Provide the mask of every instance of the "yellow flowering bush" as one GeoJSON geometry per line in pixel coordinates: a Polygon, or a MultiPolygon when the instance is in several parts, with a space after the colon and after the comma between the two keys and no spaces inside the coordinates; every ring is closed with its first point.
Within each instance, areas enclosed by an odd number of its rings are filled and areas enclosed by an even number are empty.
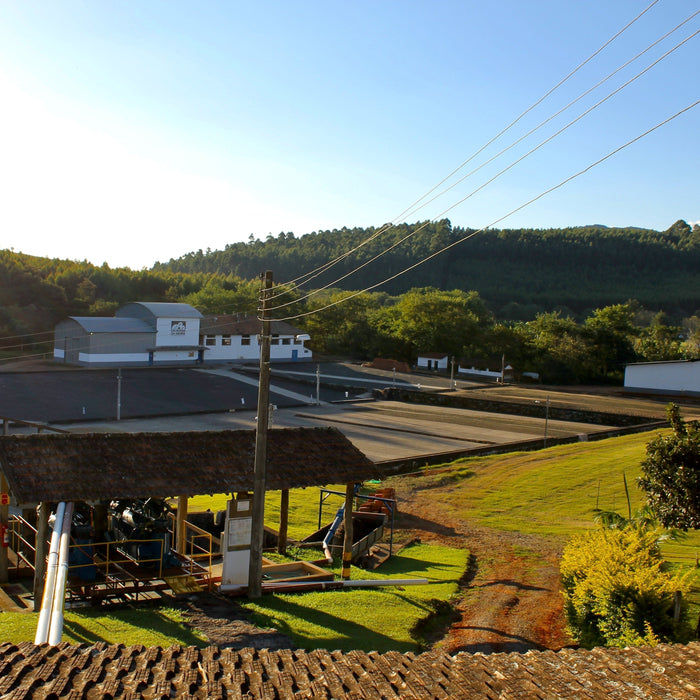
{"type": "Polygon", "coordinates": [[[564,591],[567,620],[572,634],[583,646],[624,646],[650,644],[678,639],[684,628],[685,606],[682,604],[679,622],[673,620],[676,591],[685,596],[689,586],[686,576],[666,572],[658,544],[659,530],[630,526],[620,529],[607,529],[602,527],[573,537],[565,547],[560,566],[564,591]]]}

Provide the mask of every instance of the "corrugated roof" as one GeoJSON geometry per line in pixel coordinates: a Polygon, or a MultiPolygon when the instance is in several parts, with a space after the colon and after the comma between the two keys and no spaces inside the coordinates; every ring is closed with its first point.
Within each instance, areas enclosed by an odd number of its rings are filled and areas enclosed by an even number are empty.
{"type": "Polygon", "coordinates": [[[199,311],[189,304],[183,303],[155,302],[131,302],[119,308],[114,315],[120,317],[127,316],[135,311],[134,307],[139,307],[157,317],[190,318],[202,318],[203,316],[199,311]]]}
{"type": "Polygon", "coordinates": [[[77,323],[88,333],[154,333],[153,329],[145,322],[141,319],[125,317],[71,317],[69,318],[77,323]]]}
{"type": "MultiPolygon", "coordinates": [[[[236,315],[221,315],[217,316],[205,316],[200,323],[200,333],[206,335],[258,335],[261,331],[261,322],[255,317],[240,317],[236,315]]],[[[271,325],[271,334],[295,336],[301,334],[301,330],[286,322],[272,320],[271,325]]]]}
{"type": "Polygon", "coordinates": [[[124,646],[103,644],[51,646],[0,642],[0,697],[5,698],[173,698],[246,698],[250,700],[278,700],[284,698],[406,700],[410,699],[493,700],[509,698],[527,700],[629,700],[634,697],[661,700],[684,700],[700,697],[700,644],[615,649],[573,650],[485,655],[462,653],[451,656],[430,652],[419,655],[354,651],[239,649],[124,646]]]}
{"type": "MultiPolygon", "coordinates": [[[[255,430],[155,433],[127,433],[0,436],[0,466],[17,501],[22,504],[43,502],[103,500],[107,499],[224,493],[254,489],[255,430]]],[[[379,476],[379,469],[336,428],[271,429],[268,434],[267,461],[267,490],[361,481],[379,476]]]]}

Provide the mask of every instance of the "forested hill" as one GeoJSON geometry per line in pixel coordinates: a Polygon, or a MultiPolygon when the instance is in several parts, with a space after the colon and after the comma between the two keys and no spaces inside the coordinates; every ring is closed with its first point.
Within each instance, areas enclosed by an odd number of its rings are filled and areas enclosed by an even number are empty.
{"type": "MultiPolygon", "coordinates": [[[[597,226],[542,230],[489,230],[480,232],[376,290],[398,295],[414,287],[432,286],[444,289],[476,290],[502,318],[532,317],[534,308],[565,308],[577,313],[634,298],[647,308],[662,309],[675,316],[688,315],[700,310],[700,227],[679,221],[665,231],[597,226]]],[[[227,245],[223,251],[197,251],[155,266],[158,271],[231,274],[249,280],[267,268],[273,271],[276,281],[285,282],[337,258],[379,232],[376,228],[344,228],[296,237],[291,233],[281,233],[276,237],[227,245]]],[[[452,226],[448,219],[433,223],[402,224],[382,233],[311,283],[315,288],[332,282],[332,287],[355,290],[371,287],[475,231],[452,226]],[[335,281],[386,249],[391,249],[379,259],[341,281],[335,281]]]]}

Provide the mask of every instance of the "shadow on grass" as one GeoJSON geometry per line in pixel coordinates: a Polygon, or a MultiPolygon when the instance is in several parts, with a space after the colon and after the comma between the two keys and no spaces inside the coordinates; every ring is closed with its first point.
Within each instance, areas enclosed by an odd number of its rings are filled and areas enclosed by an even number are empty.
{"type": "Polygon", "coordinates": [[[133,644],[145,643],[142,631],[146,630],[154,638],[161,635],[162,641],[154,641],[149,643],[165,645],[176,644],[183,646],[192,646],[203,647],[206,643],[190,629],[178,620],[172,618],[165,612],[155,609],[130,609],[114,610],[107,613],[103,610],[72,611],[64,620],[64,634],[81,643],[93,644],[99,642],[133,644]],[[116,628],[120,628],[119,639],[114,638],[116,628]]]}
{"type": "MultiPolygon", "coordinates": [[[[411,642],[398,642],[390,636],[370,627],[354,622],[346,620],[325,611],[300,605],[289,599],[282,601],[273,599],[269,601],[264,600],[257,604],[259,609],[254,612],[257,621],[265,626],[274,626],[280,632],[290,637],[299,648],[310,650],[318,648],[347,651],[356,650],[371,651],[375,650],[381,652],[393,650],[401,652],[416,651],[418,644],[411,642]],[[282,610],[290,615],[332,632],[317,644],[314,638],[294,630],[290,625],[276,617],[275,613],[282,610]]],[[[417,601],[411,601],[414,605],[417,601]]]]}

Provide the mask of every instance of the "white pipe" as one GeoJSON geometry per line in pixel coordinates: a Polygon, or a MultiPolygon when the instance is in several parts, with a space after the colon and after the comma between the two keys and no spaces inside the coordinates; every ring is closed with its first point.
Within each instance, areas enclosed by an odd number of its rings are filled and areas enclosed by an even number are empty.
{"type": "Polygon", "coordinates": [[[60,537],[59,562],[56,571],[56,582],[52,607],[48,639],[48,643],[53,646],[59,644],[62,636],[63,624],[65,590],[68,571],[70,538],[72,521],[73,503],[67,503],[60,537]]]}
{"type": "Polygon", "coordinates": [[[381,586],[393,586],[416,585],[425,585],[429,583],[428,578],[421,578],[419,579],[396,579],[362,580],[346,580],[341,582],[344,587],[359,587],[364,586],[368,587],[381,586]]]}
{"type": "Polygon", "coordinates": [[[58,504],[53,525],[53,530],[51,538],[42,602],[37,625],[37,629],[35,637],[35,644],[41,644],[48,641],[48,633],[55,583],[55,577],[58,558],[59,545],[66,504],[62,502],[58,504]]]}
{"type": "Polygon", "coordinates": [[[297,590],[335,590],[346,587],[369,587],[390,586],[423,585],[429,584],[429,580],[425,578],[418,579],[389,579],[355,580],[325,581],[313,581],[281,582],[277,583],[271,582],[263,582],[262,587],[264,591],[284,592],[288,590],[290,592],[297,590]]]}

